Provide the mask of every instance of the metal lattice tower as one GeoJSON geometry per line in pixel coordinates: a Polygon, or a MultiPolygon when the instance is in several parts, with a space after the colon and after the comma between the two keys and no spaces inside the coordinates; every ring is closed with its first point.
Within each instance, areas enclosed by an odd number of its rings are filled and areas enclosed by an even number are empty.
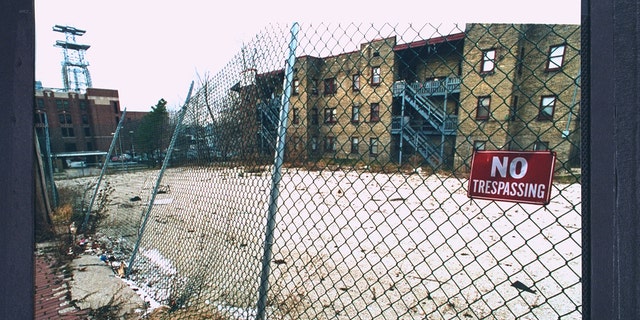
{"type": "Polygon", "coordinates": [[[91,46],[77,43],[75,37],[83,35],[87,31],[78,29],[74,27],[67,26],[55,25],[53,31],[64,33],[66,38],[65,40],[57,40],[55,46],[63,49],[62,74],[64,89],[69,91],[84,92],[87,88],[92,87],[91,77],[88,68],[89,64],[85,59],[85,52],[91,46]]]}

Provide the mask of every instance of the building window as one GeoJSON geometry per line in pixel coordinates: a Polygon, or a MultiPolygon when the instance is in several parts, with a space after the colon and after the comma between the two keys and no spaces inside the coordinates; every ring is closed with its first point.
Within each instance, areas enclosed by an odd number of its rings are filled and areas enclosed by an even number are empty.
{"type": "Polygon", "coordinates": [[[90,127],[84,127],[83,130],[84,128],[84,133],[85,137],[90,137],[91,135],[91,131],[90,127]]]}
{"type": "Polygon", "coordinates": [[[318,146],[317,141],[318,140],[315,136],[311,138],[311,150],[313,151],[317,151],[318,146]]]}
{"type": "Polygon", "coordinates": [[[379,65],[378,67],[372,67],[372,72],[371,85],[377,86],[378,85],[381,83],[381,72],[379,65]]]}
{"type": "Polygon", "coordinates": [[[311,88],[311,92],[313,95],[317,95],[318,93],[318,80],[316,79],[312,79],[314,80],[311,80],[312,85],[311,88]]]}
{"type": "Polygon", "coordinates": [[[351,140],[351,146],[350,153],[354,154],[358,154],[359,152],[359,138],[357,137],[352,137],[351,140]]]}
{"type": "Polygon", "coordinates": [[[474,151],[485,150],[486,148],[486,141],[482,140],[475,140],[473,144],[473,149],[474,151]]]}
{"type": "Polygon", "coordinates": [[[335,123],[337,119],[337,115],[336,108],[325,108],[324,113],[324,122],[327,123],[335,123]]]}
{"type": "Polygon", "coordinates": [[[86,125],[90,124],[89,123],[88,115],[86,114],[82,114],[81,116],[82,124],[86,125]]]}
{"type": "Polygon", "coordinates": [[[513,121],[517,119],[518,103],[518,96],[513,96],[512,99],[512,104],[510,108],[510,115],[509,117],[510,121],[513,121]]]}
{"type": "Polygon", "coordinates": [[[352,80],[353,82],[352,87],[353,91],[359,91],[360,89],[360,76],[359,74],[355,74],[352,76],[352,80]]]}
{"type": "Polygon", "coordinates": [[[71,114],[64,113],[60,113],[62,114],[59,114],[59,121],[61,125],[72,125],[72,119],[71,114]]]}
{"type": "Polygon", "coordinates": [[[488,50],[484,50],[483,52],[483,56],[481,66],[481,73],[489,73],[493,72],[495,68],[495,64],[496,50],[494,49],[490,49],[488,50]]]}
{"type": "Polygon", "coordinates": [[[327,136],[325,140],[325,152],[334,152],[335,150],[335,137],[331,136],[327,136]]]}
{"type": "Polygon", "coordinates": [[[44,113],[39,112],[34,114],[35,118],[35,124],[45,124],[45,120],[46,114],[44,113]]]}
{"type": "Polygon", "coordinates": [[[73,152],[77,151],[77,148],[75,143],[65,143],[64,146],[65,152],[73,152]]]}
{"type": "Polygon", "coordinates": [[[537,141],[534,143],[533,150],[536,151],[544,151],[549,150],[549,143],[545,141],[537,141]]]}
{"type": "Polygon", "coordinates": [[[378,155],[379,151],[379,139],[377,138],[370,138],[370,155],[378,155]]]}
{"type": "Polygon", "coordinates": [[[491,100],[490,96],[484,96],[478,98],[476,120],[486,120],[489,118],[490,110],[490,104],[491,100]]]}
{"type": "Polygon", "coordinates": [[[335,78],[329,78],[324,80],[324,94],[335,94],[337,91],[335,80],[335,78]]]}
{"type": "Polygon", "coordinates": [[[115,119],[115,123],[117,127],[120,121],[119,117],[116,116],[115,119]]]}
{"type": "Polygon", "coordinates": [[[380,112],[379,103],[373,103],[371,104],[370,117],[370,122],[378,122],[380,119],[380,112]]]}
{"type": "Polygon", "coordinates": [[[93,143],[92,142],[88,142],[86,143],[87,151],[91,151],[94,150],[93,145],[93,143]]]}
{"type": "Polygon", "coordinates": [[[55,100],[56,107],[58,110],[62,110],[63,108],[63,104],[62,100],[58,99],[55,100]]]}
{"type": "Polygon", "coordinates": [[[39,109],[45,109],[45,102],[43,98],[38,98],[36,101],[36,107],[39,109]]]}
{"type": "Polygon", "coordinates": [[[293,82],[293,90],[292,94],[294,95],[298,95],[299,93],[299,84],[300,84],[298,79],[294,79],[293,82]]]}
{"type": "Polygon", "coordinates": [[[74,129],[73,128],[63,127],[61,129],[63,138],[64,137],[75,137],[74,129]]]}
{"type": "Polygon", "coordinates": [[[299,109],[297,108],[293,108],[293,118],[292,123],[298,125],[296,124],[300,124],[300,118],[299,109]]]}
{"type": "Polygon", "coordinates": [[[549,121],[553,119],[554,112],[556,101],[556,97],[554,96],[543,96],[541,99],[540,108],[538,116],[538,120],[541,121],[549,121]]]}
{"type": "Polygon", "coordinates": [[[354,105],[352,106],[351,121],[353,123],[357,123],[359,122],[360,114],[360,106],[358,105],[354,105]]]}
{"type": "Polygon", "coordinates": [[[310,121],[312,125],[317,125],[319,121],[318,120],[318,109],[317,107],[313,107],[311,110],[311,121],[310,121]]]}
{"type": "Polygon", "coordinates": [[[522,75],[522,71],[524,62],[525,49],[526,48],[522,47],[519,54],[516,70],[517,70],[517,75],[520,76],[522,75]]]}
{"type": "Polygon", "coordinates": [[[117,113],[115,114],[119,113],[119,111],[118,102],[116,101],[112,101],[112,105],[113,107],[114,113],[117,113]]]}
{"type": "Polygon", "coordinates": [[[546,71],[551,71],[560,70],[563,64],[564,56],[566,45],[562,45],[550,46],[547,65],[546,71]]]}
{"type": "Polygon", "coordinates": [[[79,103],[79,107],[81,110],[85,110],[87,107],[87,101],[84,100],[80,100],[79,103]]]}

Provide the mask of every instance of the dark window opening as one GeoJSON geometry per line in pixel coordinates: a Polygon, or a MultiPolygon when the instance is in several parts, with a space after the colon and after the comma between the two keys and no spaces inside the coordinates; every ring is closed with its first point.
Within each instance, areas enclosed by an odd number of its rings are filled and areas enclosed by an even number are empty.
{"type": "Polygon", "coordinates": [[[355,104],[352,108],[351,122],[354,123],[358,123],[360,120],[360,106],[356,105],[355,104]]]}
{"type": "Polygon", "coordinates": [[[324,122],[327,123],[335,123],[337,120],[337,113],[336,108],[325,108],[324,118],[324,122]]]}
{"type": "Polygon", "coordinates": [[[543,96],[541,99],[540,107],[538,116],[538,120],[543,121],[548,121],[553,120],[554,111],[556,102],[556,97],[554,96],[543,96]]]}
{"type": "Polygon", "coordinates": [[[370,155],[374,156],[378,154],[379,152],[379,142],[378,138],[371,138],[370,141],[370,155]]]}
{"type": "Polygon", "coordinates": [[[376,122],[380,121],[380,111],[379,104],[377,103],[373,103],[371,104],[370,117],[370,122],[376,122]]]}
{"type": "Polygon", "coordinates": [[[352,137],[351,140],[351,144],[350,153],[354,154],[358,154],[359,152],[359,138],[357,137],[352,137]]]}
{"type": "Polygon", "coordinates": [[[335,80],[335,78],[329,78],[324,80],[324,94],[335,94],[337,91],[335,80]]]}
{"type": "Polygon", "coordinates": [[[358,74],[356,74],[352,76],[353,85],[352,86],[353,91],[359,91],[360,89],[360,75],[358,74]]]}
{"type": "Polygon", "coordinates": [[[293,115],[292,124],[300,124],[300,118],[299,109],[297,108],[293,108],[293,115]]]}
{"type": "Polygon", "coordinates": [[[325,140],[325,152],[333,152],[336,150],[335,145],[335,138],[332,136],[327,136],[325,140]]]}
{"type": "Polygon", "coordinates": [[[319,114],[318,109],[317,107],[313,107],[311,110],[311,124],[313,125],[317,125],[319,121],[319,114]]]}
{"type": "Polygon", "coordinates": [[[491,97],[489,96],[478,97],[476,119],[479,120],[487,120],[489,117],[490,113],[490,109],[491,97]]]}
{"type": "Polygon", "coordinates": [[[379,85],[381,82],[381,72],[380,67],[372,67],[372,70],[371,85],[379,85]]]}

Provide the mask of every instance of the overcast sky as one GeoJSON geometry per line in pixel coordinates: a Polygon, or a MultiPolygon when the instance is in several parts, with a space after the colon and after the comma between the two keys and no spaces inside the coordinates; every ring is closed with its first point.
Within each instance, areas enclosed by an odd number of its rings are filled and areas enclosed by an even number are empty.
{"type": "Polygon", "coordinates": [[[62,50],[53,46],[56,40],[64,40],[64,34],[52,31],[54,25],[64,25],[86,30],[85,35],[75,38],[77,42],[91,46],[86,55],[94,88],[118,89],[122,106],[129,111],[148,111],[161,98],[167,100],[170,108],[175,108],[184,102],[190,82],[198,77],[195,72],[217,74],[240,50],[242,45],[271,23],[346,22],[381,22],[427,24],[479,22],[532,23],[580,23],[580,0],[541,0],[531,1],[501,0],[429,1],[425,0],[385,1],[324,0],[320,1],[262,0],[229,1],[225,2],[196,0],[167,1],[149,0],[35,0],[36,38],[36,78],[46,87],[62,88],[61,70],[62,50]]]}

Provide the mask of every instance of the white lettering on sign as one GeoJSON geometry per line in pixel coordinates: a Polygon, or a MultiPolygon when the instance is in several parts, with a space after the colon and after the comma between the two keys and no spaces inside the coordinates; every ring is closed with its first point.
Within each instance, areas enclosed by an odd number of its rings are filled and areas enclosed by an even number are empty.
{"type": "Polygon", "coordinates": [[[509,158],[507,157],[502,157],[502,161],[500,161],[500,157],[494,156],[492,160],[490,177],[496,177],[496,172],[503,178],[507,178],[507,165],[509,168],[509,174],[512,178],[519,179],[523,178],[525,176],[528,169],[528,164],[526,159],[521,157],[515,157],[508,166],[509,158]]]}
{"type": "Polygon", "coordinates": [[[544,199],[545,195],[546,187],[544,184],[527,183],[486,180],[480,180],[472,179],[472,188],[474,193],[479,194],[492,195],[526,197],[533,198],[544,199]]]}

